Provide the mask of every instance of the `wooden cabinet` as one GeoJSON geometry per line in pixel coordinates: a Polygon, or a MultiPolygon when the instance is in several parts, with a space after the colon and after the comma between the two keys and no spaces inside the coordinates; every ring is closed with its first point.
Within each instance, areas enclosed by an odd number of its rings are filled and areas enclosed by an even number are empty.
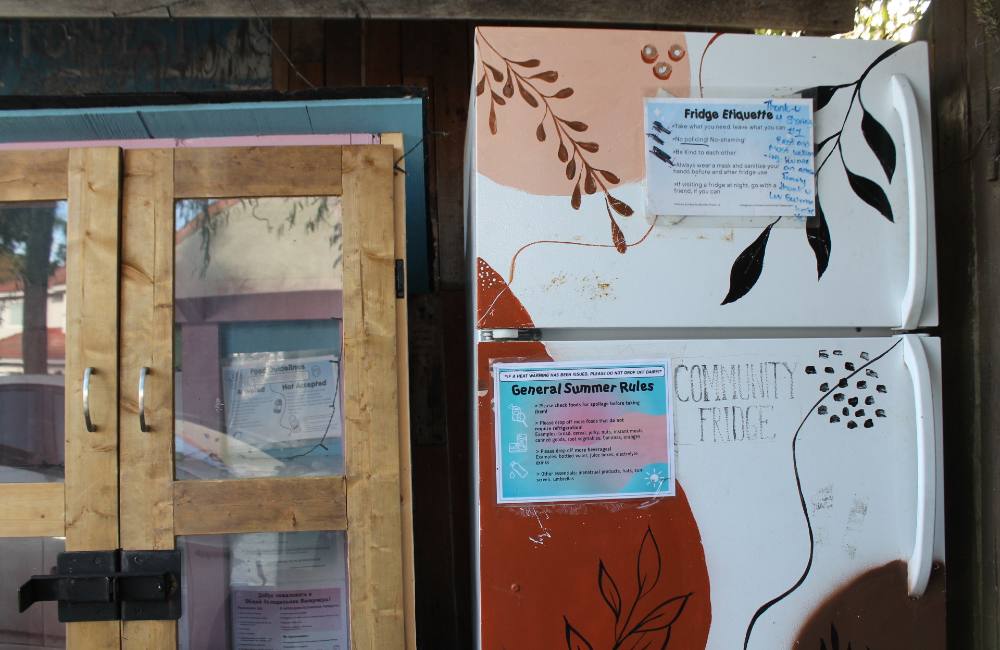
{"type": "MultiPolygon", "coordinates": [[[[65,550],[182,550],[184,616],[178,621],[109,621],[65,624],[65,642],[69,648],[119,648],[282,647],[286,636],[321,647],[412,648],[412,581],[406,398],[405,304],[400,281],[404,257],[402,182],[393,172],[401,139],[384,135],[382,145],[254,148],[96,149],[0,152],[0,309],[9,293],[29,307],[30,289],[23,287],[30,250],[14,216],[5,224],[3,206],[50,206],[63,230],[50,235],[49,285],[64,277],[65,325],[47,323],[50,341],[65,333],[65,365],[46,377],[0,370],[0,401],[8,383],[30,394],[56,394],[65,414],[65,478],[26,466],[4,467],[4,457],[31,458],[28,452],[0,457],[0,537],[28,538],[28,553],[52,564],[51,538],[65,537],[65,550]]],[[[43,618],[31,628],[9,610],[7,594],[0,601],[0,647],[7,631],[28,647],[60,647],[62,629],[47,606],[25,614],[43,618]]],[[[9,554],[1,561],[9,592],[39,566],[19,566],[9,554]]],[[[0,453],[39,436],[15,438],[0,415],[0,453]]],[[[22,320],[22,339],[30,335],[29,319],[22,320]]],[[[5,342],[0,310],[0,355],[5,342]]]]}

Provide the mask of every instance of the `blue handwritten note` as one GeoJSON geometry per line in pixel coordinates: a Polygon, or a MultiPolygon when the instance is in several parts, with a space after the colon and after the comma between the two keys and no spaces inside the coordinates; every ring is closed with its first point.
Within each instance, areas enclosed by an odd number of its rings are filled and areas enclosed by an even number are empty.
{"type": "Polygon", "coordinates": [[[748,216],[813,216],[815,212],[815,188],[812,101],[807,99],[724,99],[650,98],[645,101],[644,131],[647,209],[653,215],[748,216]]]}

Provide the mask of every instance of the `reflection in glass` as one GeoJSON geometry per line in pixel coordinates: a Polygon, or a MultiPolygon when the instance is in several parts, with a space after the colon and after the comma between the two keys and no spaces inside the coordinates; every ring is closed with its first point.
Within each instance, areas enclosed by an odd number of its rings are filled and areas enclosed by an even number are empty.
{"type": "Polygon", "coordinates": [[[337,196],[179,201],[175,211],[175,402],[176,477],[180,479],[338,474],[343,472],[342,418],[341,411],[342,227],[341,204],[337,196]]]}
{"type": "Polygon", "coordinates": [[[64,551],[64,540],[60,538],[19,538],[15,539],[0,539],[0,597],[0,649],[44,649],[65,648],[65,626],[58,621],[57,604],[53,602],[36,603],[24,613],[18,613],[17,589],[33,575],[42,575],[54,572],[58,553],[64,551]]]}
{"type": "Polygon", "coordinates": [[[66,318],[66,202],[0,205],[0,483],[57,481],[63,478],[64,385],[66,318]]]}
{"type": "Polygon", "coordinates": [[[177,538],[184,560],[183,615],[178,625],[179,648],[194,650],[204,648],[253,648],[257,650],[284,650],[292,648],[334,650],[348,650],[346,535],[342,532],[298,532],[294,533],[257,533],[221,536],[191,536],[177,538]]]}

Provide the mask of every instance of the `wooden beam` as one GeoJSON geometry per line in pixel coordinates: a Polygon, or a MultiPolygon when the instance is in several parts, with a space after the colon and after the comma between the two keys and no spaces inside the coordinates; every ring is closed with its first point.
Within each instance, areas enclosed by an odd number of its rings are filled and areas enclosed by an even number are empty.
{"type": "Polygon", "coordinates": [[[393,149],[390,145],[344,146],[343,228],[344,232],[344,297],[343,358],[345,362],[345,455],[347,459],[348,518],[350,523],[348,553],[352,647],[359,650],[405,647],[402,544],[403,540],[400,489],[400,451],[398,409],[398,379],[395,268],[393,149]]]}
{"type": "Polygon", "coordinates": [[[60,483],[14,483],[0,485],[0,537],[24,537],[65,536],[65,512],[64,485],[60,483]]]}
{"type": "MultiPolygon", "coordinates": [[[[69,157],[67,240],[67,293],[65,453],[66,551],[106,550],[118,548],[118,295],[121,153],[118,148],[71,149],[69,157]],[[82,391],[84,370],[87,366],[94,369],[90,389],[90,409],[96,431],[88,431],[84,421],[82,391]]],[[[120,648],[120,625],[118,621],[96,621],[67,625],[67,647],[88,648],[120,648]]]]}
{"type": "MultiPolygon", "coordinates": [[[[404,618],[406,637],[406,649],[416,650],[415,619],[415,587],[413,501],[409,398],[408,328],[406,294],[405,286],[403,297],[397,298],[396,311],[396,341],[400,474],[400,502],[402,522],[402,551],[404,610],[404,618]]],[[[404,262],[404,279],[406,254],[405,177],[404,141],[401,133],[382,133],[380,139],[381,144],[393,145],[395,164],[401,171],[394,170],[394,238],[395,258],[404,262]]]]}
{"type": "Polygon", "coordinates": [[[0,0],[0,16],[11,18],[85,18],[108,17],[214,18],[227,17],[415,19],[451,19],[485,21],[512,21],[654,25],[689,25],[703,27],[776,28],[834,33],[848,31],[852,26],[857,0],[615,0],[509,0],[503,3],[492,0],[434,0],[423,2],[404,0],[368,0],[362,4],[352,0],[179,0],[160,2],[145,0],[0,0]]]}
{"type": "Polygon", "coordinates": [[[174,531],[176,535],[227,534],[233,533],[347,530],[347,512],[345,480],[342,476],[326,477],[238,479],[228,480],[188,480],[174,482],[174,531]]]}
{"type": "MultiPolygon", "coordinates": [[[[174,203],[173,196],[173,149],[126,151],[124,164],[121,281],[120,401],[119,405],[120,439],[120,492],[121,548],[128,550],[174,549],[173,514],[173,321],[174,203]],[[144,408],[149,431],[140,431],[138,412],[138,377],[142,367],[150,369],[145,383],[144,408]]],[[[124,621],[122,650],[177,647],[177,624],[173,621],[124,621]]]]}
{"type": "Polygon", "coordinates": [[[342,190],[340,146],[318,146],[205,148],[181,148],[176,150],[174,158],[175,198],[187,198],[227,198],[291,196],[323,196],[340,195],[342,190]]]}
{"type": "Polygon", "coordinates": [[[0,202],[65,200],[67,196],[67,171],[68,149],[53,149],[36,151],[24,150],[0,151],[0,202]]]}

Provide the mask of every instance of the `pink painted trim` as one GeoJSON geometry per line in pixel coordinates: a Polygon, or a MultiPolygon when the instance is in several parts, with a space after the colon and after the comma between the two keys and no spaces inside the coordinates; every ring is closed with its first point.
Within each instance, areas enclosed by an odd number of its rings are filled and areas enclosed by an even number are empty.
{"type": "Polygon", "coordinates": [[[241,136],[179,139],[140,139],[34,142],[0,143],[0,150],[28,150],[115,146],[125,149],[235,147],[257,146],[262,147],[367,144],[378,144],[381,137],[377,134],[305,134],[295,135],[241,136]]]}

